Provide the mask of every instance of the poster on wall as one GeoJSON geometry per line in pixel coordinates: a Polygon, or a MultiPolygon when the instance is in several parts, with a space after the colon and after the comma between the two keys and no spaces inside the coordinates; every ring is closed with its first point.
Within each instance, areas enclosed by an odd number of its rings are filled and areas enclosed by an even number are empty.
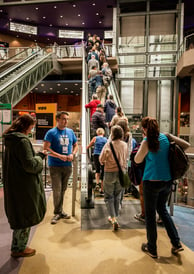
{"type": "Polygon", "coordinates": [[[36,116],[37,123],[36,124],[36,139],[39,140],[43,140],[46,133],[49,129],[53,128],[53,113],[37,113],[36,116]]]}

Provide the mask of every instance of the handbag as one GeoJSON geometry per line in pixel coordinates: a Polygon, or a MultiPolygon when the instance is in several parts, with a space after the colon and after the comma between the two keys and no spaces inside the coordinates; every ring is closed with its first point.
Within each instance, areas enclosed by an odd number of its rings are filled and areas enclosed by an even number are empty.
{"type": "Polygon", "coordinates": [[[114,157],[116,162],[119,169],[119,179],[121,186],[125,188],[129,188],[131,184],[131,182],[127,172],[123,172],[123,170],[122,170],[116,155],[112,142],[110,142],[110,146],[114,157]]]}

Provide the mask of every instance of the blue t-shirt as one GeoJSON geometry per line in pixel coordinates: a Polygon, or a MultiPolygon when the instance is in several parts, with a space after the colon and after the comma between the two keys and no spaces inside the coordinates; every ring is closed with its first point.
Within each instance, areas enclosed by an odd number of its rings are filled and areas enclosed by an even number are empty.
{"type": "MultiPolygon", "coordinates": [[[[66,155],[70,155],[72,152],[72,147],[77,141],[77,139],[72,129],[66,128],[62,130],[61,130],[56,127],[54,128],[49,130],[46,134],[44,138],[44,140],[49,142],[51,143],[50,148],[54,151],[60,154],[66,155]]],[[[50,156],[48,156],[48,166],[71,166],[72,164],[72,162],[67,161],[63,161],[57,158],[50,156]]]]}
{"type": "Polygon", "coordinates": [[[107,138],[102,136],[96,136],[96,140],[94,146],[94,155],[100,155],[100,154],[102,150],[102,149],[106,143],[107,142],[107,138]]]}
{"type": "MultiPolygon", "coordinates": [[[[160,146],[158,151],[154,153],[149,151],[145,158],[145,167],[143,177],[143,181],[147,180],[151,180],[168,181],[172,179],[170,169],[169,161],[168,157],[169,151],[169,144],[170,146],[167,136],[164,134],[160,133],[159,138],[160,146]]],[[[148,138],[144,138],[145,140],[148,138]]]]}

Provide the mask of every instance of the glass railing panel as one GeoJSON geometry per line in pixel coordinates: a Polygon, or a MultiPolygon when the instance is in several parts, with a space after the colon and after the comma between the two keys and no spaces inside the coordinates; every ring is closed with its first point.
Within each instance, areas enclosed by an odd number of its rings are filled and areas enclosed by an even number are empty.
{"type": "Polygon", "coordinates": [[[148,77],[175,77],[176,75],[176,67],[174,66],[161,66],[163,67],[155,66],[152,66],[148,67],[148,77]]]}
{"type": "Polygon", "coordinates": [[[170,63],[168,64],[172,63],[176,64],[176,53],[172,54],[155,54],[149,55],[149,64],[165,64],[170,63]]]}
{"type": "Polygon", "coordinates": [[[149,50],[150,52],[159,51],[176,51],[177,49],[177,35],[158,35],[154,36],[149,36],[149,50]]]}
{"type": "Polygon", "coordinates": [[[126,67],[128,68],[124,67],[126,68],[119,68],[119,71],[118,78],[120,77],[124,78],[122,77],[129,78],[144,78],[145,76],[145,67],[126,67]]]}
{"type": "Polygon", "coordinates": [[[121,65],[123,64],[128,65],[144,64],[146,64],[146,56],[144,55],[129,55],[131,56],[127,55],[129,56],[125,55],[127,56],[118,56],[120,66],[121,65]]]}
{"type": "Polygon", "coordinates": [[[56,55],[58,59],[69,58],[82,58],[83,56],[83,50],[82,45],[66,45],[64,46],[56,46],[46,47],[46,51],[48,52],[52,52],[56,55]]]}
{"type": "Polygon", "coordinates": [[[127,37],[119,37],[118,42],[118,52],[119,54],[126,53],[134,53],[145,52],[146,48],[145,41],[145,37],[143,36],[131,36],[127,37]]]}

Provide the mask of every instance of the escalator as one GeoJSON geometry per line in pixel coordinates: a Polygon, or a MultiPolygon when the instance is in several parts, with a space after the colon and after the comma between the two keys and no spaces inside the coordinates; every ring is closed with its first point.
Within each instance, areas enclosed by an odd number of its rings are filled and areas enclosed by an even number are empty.
{"type": "Polygon", "coordinates": [[[20,58],[21,54],[13,57],[11,62],[9,59],[1,65],[0,68],[4,67],[4,71],[0,73],[0,103],[9,103],[14,106],[24,97],[42,80],[52,71],[54,66],[53,63],[54,59],[57,59],[53,53],[47,53],[42,49],[32,52],[32,50],[30,55],[28,52],[22,52],[23,56],[27,58],[20,58]],[[13,58],[14,60],[18,59],[20,61],[13,63],[13,58]],[[6,65],[8,69],[5,69],[6,65]]]}

